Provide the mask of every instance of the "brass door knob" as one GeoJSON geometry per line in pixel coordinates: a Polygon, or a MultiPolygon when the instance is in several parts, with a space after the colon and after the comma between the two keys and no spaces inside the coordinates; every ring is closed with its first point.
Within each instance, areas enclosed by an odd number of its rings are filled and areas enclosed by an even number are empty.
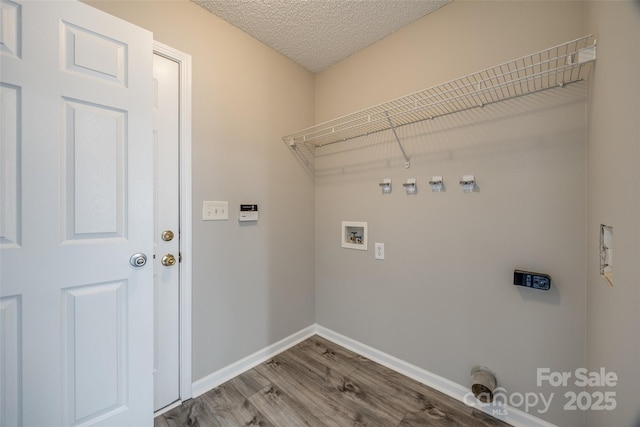
{"type": "Polygon", "coordinates": [[[174,233],[170,230],[166,230],[162,232],[161,237],[163,241],[171,241],[174,237],[174,233]]]}
{"type": "Polygon", "coordinates": [[[174,255],[170,254],[167,254],[163,256],[161,260],[162,265],[167,266],[172,266],[176,263],[176,259],[174,255]]]}

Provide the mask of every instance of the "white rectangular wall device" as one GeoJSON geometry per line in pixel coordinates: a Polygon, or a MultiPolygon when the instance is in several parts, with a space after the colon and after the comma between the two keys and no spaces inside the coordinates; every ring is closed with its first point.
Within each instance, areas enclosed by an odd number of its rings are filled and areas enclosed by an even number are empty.
{"type": "Polygon", "coordinates": [[[241,204],[239,211],[239,222],[254,221],[258,221],[258,204],[241,204]]]}

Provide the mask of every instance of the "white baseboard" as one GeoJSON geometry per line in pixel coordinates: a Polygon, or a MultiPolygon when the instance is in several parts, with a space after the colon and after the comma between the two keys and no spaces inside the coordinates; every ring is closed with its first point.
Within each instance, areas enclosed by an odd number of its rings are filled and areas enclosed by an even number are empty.
{"type": "Polygon", "coordinates": [[[426,370],[333,331],[318,324],[314,324],[207,376],[194,382],[192,386],[192,397],[196,397],[247,371],[295,345],[314,335],[318,335],[334,343],[441,392],[468,405],[476,408],[494,417],[502,420],[516,427],[554,427],[554,425],[518,409],[504,406],[502,413],[492,413],[491,406],[483,406],[473,399],[469,398],[470,389],[426,370]]]}
{"type": "Polygon", "coordinates": [[[278,354],[316,334],[316,325],[314,324],[256,352],[213,373],[192,383],[192,397],[196,397],[251,369],[256,366],[268,360],[278,354]]]}
{"type": "Polygon", "coordinates": [[[316,334],[324,338],[386,367],[426,385],[468,405],[476,408],[494,417],[502,420],[516,427],[554,427],[554,425],[518,409],[504,406],[502,413],[493,413],[490,406],[481,406],[475,398],[470,398],[470,389],[447,379],[376,349],[316,324],[316,334]]]}

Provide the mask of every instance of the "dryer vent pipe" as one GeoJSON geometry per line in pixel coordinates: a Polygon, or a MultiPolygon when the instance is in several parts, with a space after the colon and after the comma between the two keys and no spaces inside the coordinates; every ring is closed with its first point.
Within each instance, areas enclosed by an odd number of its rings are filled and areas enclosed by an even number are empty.
{"type": "Polygon", "coordinates": [[[477,399],[485,403],[489,403],[493,401],[494,394],[497,384],[495,376],[489,369],[483,366],[474,366],[471,371],[472,383],[471,388],[472,392],[477,399]]]}

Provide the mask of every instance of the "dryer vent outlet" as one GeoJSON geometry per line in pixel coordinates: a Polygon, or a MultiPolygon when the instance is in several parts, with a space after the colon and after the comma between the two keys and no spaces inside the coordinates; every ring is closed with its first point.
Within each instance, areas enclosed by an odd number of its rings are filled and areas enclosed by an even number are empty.
{"type": "Polygon", "coordinates": [[[474,366],[471,371],[472,383],[471,388],[472,392],[477,399],[484,403],[489,403],[493,401],[494,394],[497,384],[494,374],[487,368],[483,366],[474,366]]]}

